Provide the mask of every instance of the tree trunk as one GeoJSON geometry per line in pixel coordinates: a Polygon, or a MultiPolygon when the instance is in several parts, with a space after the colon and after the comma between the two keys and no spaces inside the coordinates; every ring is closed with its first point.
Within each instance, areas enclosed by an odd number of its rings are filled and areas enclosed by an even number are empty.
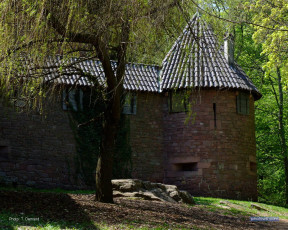
{"type": "Polygon", "coordinates": [[[283,119],[284,106],[283,105],[283,91],[282,80],[280,70],[278,66],[277,69],[278,84],[279,96],[279,113],[278,117],[279,127],[279,134],[280,138],[281,148],[283,159],[285,174],[285,203],[288,204],[288,162],[287,149],[287,145],[285,135],[285,129],[283,119]]]}
{"type": "Polygon", "coordinates": [[[118,62],[117,64],[116,77],[112,68],[109,53],[105,45],[101,40],[101,39],[94,45],[97,51],[99,59],[100,59],[103,67],[107,82],[107,106],[105,110],[103,125],[103,133],[100,150],[100,154],[98,159],[96,171],[96,195],[94,200],[107,203],[113,203],[112,177],[113,169],[113,156],[116,149],[115,143],[122,109],[121,102],[121,98],[123,94],[123,78],[125,71],[125,59],[128,41],[129,39],[129,23],[122,23],[121,40],[118,52],[118,62]]]}
{"type": "Polygon", "coordinates": [[[103,124],[103,135],[101,144],[100,149],[100,153],[97,164],[96,173],[96,194],[95,199],[98,201],[108,203],[113,203],[113,197],[112,186],[111,179],[112,181],[113,163],[113,158],[115,147],[115,140],[117,128],[118,125],[114,122],[112,122],[108,114],[108,117],[105,116],[103,124]]]}
{"type": "Polygon", "coordinates": [[[121,110],[121,98],[123,91],[123,85],[119,83],[119,86],[113,89],[108,97],[109,97],[105,111],[103,121],[103,132],[100,149],[100,153],[98,159],[96,171],[96,189],[95,200],[100,202],[109,203],[113,203],[112,179],[113,167],[113,156],[116,149],[115,145],[118,128],[120,122],[121,110]]]}

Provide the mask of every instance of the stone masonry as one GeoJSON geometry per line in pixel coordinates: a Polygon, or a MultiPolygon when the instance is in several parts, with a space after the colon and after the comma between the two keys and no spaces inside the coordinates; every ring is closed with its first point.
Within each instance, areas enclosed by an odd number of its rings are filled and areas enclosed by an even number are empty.
{"type": "Polygon", "coordinates": [[[194,92],[191,98],[194,103],[191,117],[188,121],[188,124],[183,124],[188,115],[184,113],[170,113],[166,110],[164,118],[164,143],[166,156],[165,163],[165,183],[171,183],[176,185],[183,189],[190,191],[194,195],[200,195],[239,199],[251,199],[255,200],[257,196],[256,153],[254,114],[254,100],[251,94],[249,101],[250,111],[249,115],[241,115],[236,112],[236,95],[240,92],[226,90],[222,91],[210,90],[202,90],[198,92],[194,92]],[[213,102],[216,109],[216,120],[214,116],[213,102]]]}
{"type": "Polygon", "coordinates": [[[64,188],[68,189],[77,188],[81,188],[85,185],[80,184],[75,170],[75,161],[74,163],[76,149],[74,136],[70,126],[68,114],[62,110],[60,101],[51,101],[51,103],[45,105],[45,115],[40,115],[36,112],[25,113],[23,112],[17,112],[11,107],[0,105],[1,112],[0,117],[0,182],[16,185],[21,185],[38,187],[43,188],[64,188]]]}
{"type": "MultiPolygon", "coordinates": [[[[245,199],[256,199],[257,195],[256,158],[254,112],[254,100],[252,94],[249,101],[250,111],[249,115],[241,115],[236,112],[236,97],[239,91],[207,89],[193,92],[191,97],[192,105],[192,114],[183,112],[179,113],[170,113],[168,107],[168,93],[149,93],[137,92],[137,114],[128,115],[130,123],[130,134],[133,168],[132,176],[139,179],[176,185],[182,189],[188,190],[193,195],[198,195],[245,199]],[[216,120],[214,114],[216,109],[216,120]]],[[[88,188],[76,169],[76,143],[69,119],[69,112],[62,110],[61,101],[54,100],[47,104],[45,117],[35,113],[19,113],[11,108],[1,105],[0,122],[0,182],[5,181],[11,183],[44,188],[55,188],[78,189],[88,188]]]]}

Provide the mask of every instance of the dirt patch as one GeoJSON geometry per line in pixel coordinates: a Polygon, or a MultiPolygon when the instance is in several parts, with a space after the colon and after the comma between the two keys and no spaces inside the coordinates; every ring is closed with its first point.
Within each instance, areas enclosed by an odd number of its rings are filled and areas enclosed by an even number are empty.
{"type": "Polygon", "coordinates": [[[78,223],[88,223],[87,229],[97,229],[93,223],[100,223],[102,222],[120,229],[119,225],[124,224],[136,226],[145,226],[151,228],[161,225],[171,229],[180,228],[185,228],[192,229],[197,226],[200,229],[281,229],[288,229],[288,225],[287,221],[265,223],[261,222],[251,222],[248,216],[237,215],[237,216],[225,214],[225,209],[210,211],[204,207],[199,205],[189,206],[181,204],[173,204],[165,202],[161,202],[140,200],[135,200],[120,198],[115,198],[115,204],[105,204],[94,201],[94,195],[66,194],[23,192],[0,191],[0,211],[4,211],[19,215],[38,217],[43,221],[51,222],[59,222],[61,227],[65,228],[67,224],[62,222],[68,222],[76,225],[78,223]]]}

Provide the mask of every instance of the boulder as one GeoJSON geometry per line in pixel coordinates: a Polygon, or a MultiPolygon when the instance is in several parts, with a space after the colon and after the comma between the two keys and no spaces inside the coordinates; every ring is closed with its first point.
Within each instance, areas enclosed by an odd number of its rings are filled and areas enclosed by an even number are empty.
{"type": "Polygon", "coordinates": [[[182,191],[178,191],[180,192],[180,196],[182,200],[183,203],[192,204],[196,204],[194,200],[192,195],[188,192],[183,190],[180,190],[182,191]]]}
{"type": "Polygon", "coordinates": [[[182,191],[178,190],[177,186],[173,185],[168,185],[159,183],[155,183],[147,181],[143,181],[136,179],[119,179],[115,180],[112,180],[113,194],[114,197],[122,197],[140,199],[159,201],[166,202],[175,203],[179,203],[196,204],[191,194],[186,191],[182,191]]]}
{"type": "Polygon", "coordinates": [[[124,192],[129,192],[138,191],[143,189],[143,186],[142,181],[141,181],[137,179],[119,179],[115,180],[112,180],[112,186],[113,190],[124,192]]]}
{"type": "Polygon", "coordinates": [[[251,203],[251,208],[252,208],[262,211],[268,211],[268,212],[270,211],[266,209],[257,204],[255,204],[251,203]]]}

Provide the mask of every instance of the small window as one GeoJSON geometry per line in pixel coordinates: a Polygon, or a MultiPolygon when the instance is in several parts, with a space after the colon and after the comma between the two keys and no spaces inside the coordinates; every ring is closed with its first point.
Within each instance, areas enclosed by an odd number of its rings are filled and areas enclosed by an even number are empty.
{"type": "Polygon", "coordinates": [[[125,99],[123,107],[123,114],[134,114],[134,115],[136,114],[137,104],[137,99],[136,94],[132,93],[128,93],[125,95],[125,99]]]}
{"type": "Polygon", "coordinates": [[[180,163],[174,164],[174,167],[175,171],[196,171],[198,170],[197,166],[197,162],[190,162],[188,163],[180,163]]]}
{"type": "Polygon", "coordinates": [[[188,94],[185,94],[185,91],[180,91],[182,92],[171,92],[170,95],[169,102],[170,112],[174,113],[181,112],[187,112],[188,98],[189,98],[188,94]]]}
{"type": "Polygon", "coordinates": [[[241,94],[237,95],[237,113],[239,114],[248,115],[249,113],[249,96],[248,94],[240,93],[241,94]]]}
{"type": "Polygon", "coordinates": [[[0,146],[0,159],[3,160],[8,160],[9,158],[10,148],[7,146],[0,146]]]}
{"type": "Polygon", "coordinates": [[[68,110],[79,111],[83,110],[83,91],[80,89],[64,89],[63,91],[62,98],[63,110],[68,110]]]}

